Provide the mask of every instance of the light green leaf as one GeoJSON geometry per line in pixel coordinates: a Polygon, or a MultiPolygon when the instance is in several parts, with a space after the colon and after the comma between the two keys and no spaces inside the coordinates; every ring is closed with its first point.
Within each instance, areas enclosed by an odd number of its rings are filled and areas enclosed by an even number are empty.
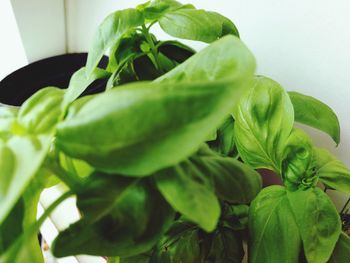
{"type": "Polygon", "coordinates": [[[348,263],[350,256],[350,237],[348,237],[345,233],[341,233],[341,234],[334,250],[332,254],[331,259],[327,262],[330,263],[348,263]]]}
{"type": "Polygon", "coordinates": [[[23,104],[20,109],[18,113],[18,122],[20,126],[24,128],[24,133],[39,134],[47,133],[51,133],[55,127],[57,123],[62,117],[62,110],[61,106],[63,101],[64,91],[58,88],[52,87],[48,87],[38,91],[23,104]]]}
{"type": "Polygon", "coordinates": [[[229,113],[232,107],[231,96],[231,82],[224,83],[182,84],[168,84],[136,83],[122,88],[114,89],[97,96],[85,104],[75,115],[68,118],[58,126],[56,143],[59,148],[68,155],[81,159],[102,170],[109,172],[118,172],[126,175],[139,176],[146,176],[160,169],[177,163],[196,151],[199,146],[207,137],[214,127],[219,125],[224,117],[229,113]]]}
{"type": "Polygon", "coordinates": [[[239,37],[238,31],[234,24],[227,18],[215,12],[200,10],[189,8],[181,8],[167,12],[159,19],[159,23],[162,29],[171,36],[184,39],[195,40],[210,43],[226,35],[231,34],[239,37]]]}
{"type": "Polygon", "coordinates": [[[294,119],[293,106],[287,94],[279,84],[269,78],[263,77],[257,77],[254,88],[252,89],[242,97],[235,111],[235,140],[240,156],[243,160],[254,168],[268,168],[280,174],[280,165],[283,154],[285,144],[290,134],[293,127],[294,119]]]}
{"type": "Polygon", "coordinates": [[[250,237],[249,258],[249,262],[253,263],[268,262],[276,262],[293,263],[298,262],[299,254],[301,247],[301,241],[298,228],[293,216],[286,192],[285,188],[278,186],[271,186],[262,190],[256,199],[252,202],[249,213],[249,227],[250,237]]]}
{"type": "Polygon", "coordinates": [[[213,231],[216,227],[220,214],[220,205],[213,188],[209,177],[199,171],[196,166],[189,162],[185,162],[181,164],[158,172],[154,177],[158,188],[166,200],[170,203],[173,208],[181,213],[189,220],[197,224],[206,231],[209,232],[213,231]]]}
{"type": "Polygon", "coordinates": [[[165,74],[156,80],[156,82],[171,82],[175,83],[180,82],[191,82],[223,80],[235,80],[237,93],[233,99],[236,101],[241,95],[242,91],[249,88],[249,82],[255,70],[255,60],[252,54],[242,42],[237,38],[233,36],[227,36],[213,43],[201,51],[191,57],[171,71],[165,74]],[[244,80],[245,88],[238,88],[243,84],[238,82],[243,80],[244,80]]]}
{"type": "Polygon", "coordinates": [[[319,177],[321,182],[332,188],[350,195],[350,170],[343,163],[330,153],[327,150],[319,148],[315,148],[315,158],[317,170],[316,172],[319,177]]]}
{"type": "Polygon", "coordinates": [[[141,11],[148,22],[152,22],[157,20],[162,17],[162,16],[168,12],[176,10],[180,8],[194,8],[193,6],[189,5],[183,5],[180,3],[176,1],[172,0],[152,0],[138,6],[136,8],[141,11]]]}
{"type": "Polygon", "coordinates": [[[130,30],[136,27],[140,26],[144,23],[144,19],[143,14],[139,10],[133,9],[126,9],[124,10],[116,11],[110,15],[102,22],[94,36],[91,47],[89,53],[86,66],[86,74],[89,75],[93,73],[104,53],[116,43],[120,40],[121,37],[130,30]]]}
{"type": "Polygon", "coordinates": [[[335,246],[341,232],[341,222],[335,206],[326,194],[318,188],[312,188],[305,190],[300,190],[293,192],[287,191],[287,196],[302,238],[305,256],[308,262],[327,262],[329,259],[335,246]]]}
{"type": "Polygon", "coordinates": [[[295,115],[295,119],[296,121],[307,125],[320,130],[330,135],[338,146],[340,139],[340,127],[338,119],[336,115],[332,109],[328,106],[322,102],[310,96],[308,96],[295,92],[289,92],[290,98],[293,104],[295,115]]]}
{"type": "Polygon", "coordinates": [[[156,244],[161,237],[170,227],[174,219],[174,212],[162,197],[157,190],[153,188],[147,180],[136,180],[132,183],[126,183],[132,179],[124,178],[119,176],[100,173],[95,173],[87,182],[77,194],[77,205],[82,214],[82,219],[72,225],[67,229],[60,233],[53,245],[53,252],[56,257],[63,257],[71,255],[86,254],[91,255],[110,256],[131,257],[148,251],[156,244]]]}
{"type": "Polygon", "coordinates": [[[100,68],[95,68],[91,74],[89,75],[87,74],[86,67],[84,67],[74,73],[70,81],[69,86],[64,96],[63,107],[65,107],[69,104],[75,100],[85,91],[87,87],[95,81],[95,80],[109,77],[112,74],[100,68]]]}
{"type": "Polygon", "coordinates": [[[50,145],[52,139],[50,135],[41,135],[36,137],[32,136],[16,136],[12,137],[4,144],[0,144],[0,202],[0,225],[18,200],[41,165],[45,157],[50,145]]]}

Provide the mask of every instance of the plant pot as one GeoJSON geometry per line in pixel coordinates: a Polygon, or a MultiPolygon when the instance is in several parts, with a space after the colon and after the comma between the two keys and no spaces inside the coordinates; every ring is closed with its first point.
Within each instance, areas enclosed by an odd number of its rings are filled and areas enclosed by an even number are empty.
{"type": "MultiPolygon", "coordinates": [[[[71,76],[79,69],[85,65],[87,57],[87,53],[76,53],[74,54],[65,54],[44,59],[30,64],[15,71],[0,81],[0,103],[15,106],[19,106],[27,99],[36,92],[41,89],[48,86],[53,86],[64,89],[68,87],[71,76]]],[[[97,80],[89,86],[83,95],[93,94],[105,90],[106,80],[97,80]]],[[[98,67],[105,68],[108,61],[107,57],[103,57],[98,67]]]]}

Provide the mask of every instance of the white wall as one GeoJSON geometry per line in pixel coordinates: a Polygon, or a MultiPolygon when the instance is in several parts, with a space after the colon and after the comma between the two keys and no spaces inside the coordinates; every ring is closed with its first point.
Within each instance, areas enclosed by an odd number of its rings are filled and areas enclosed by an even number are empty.
{"type": "Polygon", "coordinates": [[[55,55],[65,54],[66,50],[65,9],[64,4],[64,0],[11,0],[13,8],[15,14],[27,57],[29,62],[32,62],[37,60],[55,55]]]}
{"type": "MultiPolygon", "coordinates": [[[[309,129],[318,145],[326,147],[339,156],[350,167],[350,34],[350,18],[349,14],[350,6],[350,0],[310,0],[306,1],[284,0],[218,0],[214,1],[206,0],[187,0],[200,8],[217,11],[231,18],[239,28],[242,40],[248,45],[255,55],[258,63],[258,73],[269,76],[281,83],[288,90],[294,90],[317,97],[332,107],[338,115],[340,119],[342,133],[340,146],[336,149],[332,141],[322,133],[309,129]]],[[[68,2],[68,35],[70,51],[78,51],[87,50],[94,31],[105,16],[114,10],[134,6],[145,1],[131,0],[77,0],[68,2]]]]}
{"type": "Polygon", "coordinates": [[[23,46],[21,40],[14,14],[12,11],[10,0],[0,0],[0,35],[2,36],[0,42],[0,80],[13,71],[18,68],[27,64],[27,60],[23,46]]]}

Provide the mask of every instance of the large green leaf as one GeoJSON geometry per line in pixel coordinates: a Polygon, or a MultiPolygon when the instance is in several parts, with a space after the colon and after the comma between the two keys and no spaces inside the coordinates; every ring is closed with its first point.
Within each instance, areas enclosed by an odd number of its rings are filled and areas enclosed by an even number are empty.
{"type": "Polygon", "coordinates": [[[284,183],[289,189],[304,188],[312,187],[316,184],[317,180],[314,163],[313,154],[313,148],[311,140],[307,134],[301,129],[294,128],[291,133],[286,143],[283,156],[282,165],[282,175],[284,183]]]}
{"type": "Polygon", "coordinates": [[[45,157],[50,145],[52,139],[50,135],[41,135],[39,136],[16,136],[12,137],[5,143],[0,145],[0,171],[1,169],[0,178],[0,224],[1,224],[18,200],[33,177],[40,167],[45,157]]]}
{"type": "Polygon", "coordinates": [[[232,106],[230,98],[232,86],[230,82],[224,83],[182,84],[168,84],[136,83],[122,88],[114,89],[97,96],[83,105],[77,113],[64,121],[58,127],[56,143],[60,149],[70,156],[85,160],[97,168],[109,172],[118,172],[126,175],[139,176],[145,176],[162,168],[173,165],[195,152],[211,131],[212,127],[216,127],[229,112],[232,106]]]}
{"type": "Polygon", "coordinates": [[[293,127],[294,120],[293,107],[291,102],[287,94],[279,84],[272,80],[264,77],[257,77],[254,88],[242,97],[235,111],[235,139],[240,157],[254,168],[267,168],[273,170],[280,174],[280,164],[285,144],[293,127]]]}
{"type": "Polygon", "coordinates": [[[246,89],[249,85],[249,81],[255,70],[255,61],[253,56],[244,44],[237,38],[233,36],[227,36],[213,43],[201,51],[197,53],[171,71],[165,74],[156,80],[158,82],[175,82],[173,83],[190,81],[192,82],[222,80],[235,80],[237,93],[233,99],[237,100],[244,89],[239,81],[244,81],[246,89]]]}
{"type": "Polygon", "coordinates": [[[170,35],[179,38],[200,41],[210,43],[226,35],[231,34],[237,36],[239,36],[238,30],[232,22],[227,18],[218,13],[190,8],[179,8],[175,10],[166,12],[159,20],[159,24],[164,31],[170,35]]]}
{"type": "Polygon", "coordinates": [[[341,233],[341,234],[338,241],[337,242],[336,246],[328,263],[348,263],[350,256],[350,239],[345,233],[341,233]]]}
{"type": "Polygon", "coordinates": [[[110,15],[102,22],[94,36],[88,57],[86,67],[86,74],[88,75],[92,74],[94,70],[97,66],[100,60],[106,51],[119,41],[122,36],[130,30],[136,27],[140,26],[144,23],[144,19],[143,14],[139,10],[133,9],[127,9],[123,10],[117,11],[110,15]]]}
{"type": "Polygon", "coordinates": [[[325,149],[317,148],[316,147],[315,152],[316,166],[317,170],[316,172],[319,177],[320,181],[332,188],[350,195],[350,170],[339,160],[325,149]]]}
{"type": "Polygon", "coordinates": [[[249,213],[249,227],[250,237],[249,258],[249,262],[253,263],[258,262],[276,262],[293,263],[298,262],[299,254],[301,246],[301,241],[299,231],[292,212],[287,196],[285,188],[278,186],[271,186],[262,190],[256,199],[252,202],[249,213]]]}
{"type": "Polygon", "coordinates": [[[155,179],[158,188],[164,197],[171,205],[174,209],[178,211],[191,221],[196,223],[207,232],[213,231],[216,227],[220,214],[220,205],[212,185],[209,177],[201,172],[197,167],[190,162],[185,161],[179,165],[161,171],[156,174],[155,179]]]}
{"type": "Polygon", "coordinates": [[[326,262],[330,257],[341,232],[341,224],[339,216],[335,207],[327,195],[318,188],[312,188],[305,190],[300,190],[292,192],[288,191],[287,192],[288,199],[294,215],[303,242],[304,252],[308,262],[326,262]]]}
{"type": "Polygon", "coordinates": [[[296,121],[310,126],[319,130],[323,131],[333,138],[333,139],[338,146],[340,140],[340,127],[338,119],[336,115],[332,109],[322,102],[310,96],[308,96],[295,92],[289,92],[290,98],[293,104],[295,115],[295,119],[296,121]]]}
{"type": "Polygon", "coordinates": [[[106,256],[113,256],[130,257],[147,251],[153,247],[165,231],[167,231],[174,219],[174,212],[158,192],[145,180],[141,180],[131,183],[130,179],[121,177],[116,175],[112,175],[97,173],[92,176],[77,194],[78,204],[79,209],[82,213],[82,219],[59,234],[53,245],[53,251],[55,256],[60,257],[71,255],[84,254],[106,256]]]}

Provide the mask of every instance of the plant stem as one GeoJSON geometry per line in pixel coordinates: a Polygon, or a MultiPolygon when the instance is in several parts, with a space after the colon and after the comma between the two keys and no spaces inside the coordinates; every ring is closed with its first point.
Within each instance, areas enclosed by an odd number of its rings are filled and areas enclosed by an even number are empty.
{"type": "Polygon", "coordinates": [[[146,39],[146,40],[150,47],[151,51],[152,54],[155,60],[155,66],[157,70],[162,71],[158,56],[158,50],[156,46],[155,46],[151,36],[149,33],[149,28],[145,28],[147,27],[144,25],[142,25],[142,31],[146,39]]]}
{"type": "Polygon", "coordinates": [[[120,261],[119,257],[109,257],[107,263],[119,263],[120,261]]]}
{"type": "Polygon", "coordinates": [[[49,168],[61,181],[67,185],[70,189],[75,190],[80,186],[81,182],[78,177],[62,168],[58,163],[53,161],[48,164],[49,168]]]}

